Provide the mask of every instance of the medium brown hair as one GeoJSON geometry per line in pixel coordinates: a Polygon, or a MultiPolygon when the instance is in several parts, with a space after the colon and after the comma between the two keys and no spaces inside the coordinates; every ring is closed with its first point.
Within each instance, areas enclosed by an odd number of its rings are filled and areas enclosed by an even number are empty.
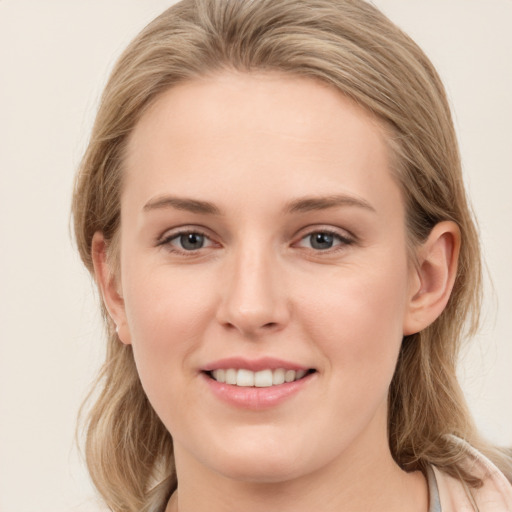
{"type": "MultiPolygon", "coordinates": [[[[447,308],[431,326],[419,333],[404,338],[389,395],[389,441],[393,457],[406,471],[423,470],[431,463],[472,486],[480,483],[464,466],[465,455],[453,435],[466,440],[493,458],[505,470],[506,459],[479,439],[456,377],[456,362],[463,337],[477,328],[481,295],[481,270],[479,241],[462,182],[461,164],[448,102],[437,72],[418,46],[373,6],[362,0],[183,0],[160,15],[129,45],[115,66],[102,98],[90,142],[79,169],[73,203],[75,234],[82,260],[92,273],[91,243],[94,232],[102,232],[109,246],[109,256],[115,260],[120,217],[120,194],[122,183],[123,159],[128,138],[143,113],[161,93],[176,84],[226,69],[241,71],[276,71],[326,82],[375,115],[388,127],[388,140],[395,163],[393,171],[402,189],[406,210],[409,240],[412,247],[425,240],[435,223],[448,219],[459,225],[462,241],[457,277],[447,308]]],[[[141,512],[163,506],[176,484],[171,436],[147,401],[136,371],[131,347],[121,344],[106,313],[108,340],[107,357],[96,386],[95,402],[87,417],[86,459],[94,482],[111,510],[141,512]]]]}

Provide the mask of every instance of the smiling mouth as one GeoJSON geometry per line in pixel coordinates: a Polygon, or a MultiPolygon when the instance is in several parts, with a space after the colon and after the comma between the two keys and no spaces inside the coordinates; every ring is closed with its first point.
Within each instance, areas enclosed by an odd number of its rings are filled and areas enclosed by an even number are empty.
{"type": "Polygon", "coordinates": [[[308,370],[287,370],[282,368],[274,369],[267,369],[255,372],[247,369],[239,369],[230,368],[226,369],[218,369],[206,372],[209,377],[218,382],[240,387],[267,387],[278,386],[287,383],[295,382],[304,378],[317,370],[312,369],[308,370]]]}

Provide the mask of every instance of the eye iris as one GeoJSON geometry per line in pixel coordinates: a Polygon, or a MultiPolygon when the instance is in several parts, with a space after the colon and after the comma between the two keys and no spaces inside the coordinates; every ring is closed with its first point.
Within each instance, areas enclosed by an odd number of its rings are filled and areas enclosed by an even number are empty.
{"type": "Polygon", "coordinates": [[[200,234],[196,233],[187,233],[189,234],[184,234],[180,236],[180,242],[182,247],[187,250],[194,250],[199,249],[203,246],[204,242],[204,236],[200,234]]]}
{"type": "Polygon", "coordinates": [[[314,249],[325,250],[333,247],[334,238],[332,234],[326,233],[315,233],[310,235],[310,239],[311,245],[314,249]]]}

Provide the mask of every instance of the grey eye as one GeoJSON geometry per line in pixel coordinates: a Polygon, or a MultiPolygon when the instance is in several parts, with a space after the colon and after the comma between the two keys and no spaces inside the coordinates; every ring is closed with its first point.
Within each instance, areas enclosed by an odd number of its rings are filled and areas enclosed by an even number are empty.
{"type": "Polygon", "coordinates": [[[313,233],[309,236],[309,240],[310,244],[313,249],[322,250],[326,250],[332,248],[335,242],[335,238],[333,234],[321,232],[316,232],[318,233],[313,233]]]}
{"type": "Polygon", "coordinates": [[[299,247],[311,249],[318,251],[327,251],[331,249],[341,248],[343,246],[347,246],[353,244],[353,239],[347,237],[337,233],[328,231],[316,231],[310,233],[302,238],[298,244],[299,247]]]}
{"type": "Polygon", "coordinates": [[[181,247],[182,248],[189,251],[203,248],[205,243],[205,236],[201,234],[197,233],[187,233],[185,234],[181,234],[177,239],[181,247]]]}

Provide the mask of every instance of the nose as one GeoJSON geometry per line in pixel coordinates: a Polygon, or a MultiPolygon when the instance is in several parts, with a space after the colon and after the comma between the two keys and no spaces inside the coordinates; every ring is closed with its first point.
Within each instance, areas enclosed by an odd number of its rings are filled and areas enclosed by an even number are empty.
{"type": "Polygon", "coordinates": [[[290,311],[283,275],[278,262],[278,258],[269,250],[249,248],[241,250],[226,262],[225,274],[222,278],[222,294],[217,313],[217,321],[230,330],[236,330],[246,337],[254,338],[283,329],[289,321],[290,311]]]}

